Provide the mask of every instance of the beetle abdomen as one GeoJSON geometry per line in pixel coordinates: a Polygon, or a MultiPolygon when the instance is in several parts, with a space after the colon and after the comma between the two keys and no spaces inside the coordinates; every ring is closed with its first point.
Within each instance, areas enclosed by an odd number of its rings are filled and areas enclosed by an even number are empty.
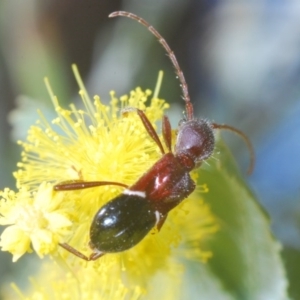
{"type": "Polygon", "coordinates": [[[105,253],[124,251],[132,247],[142,240],[147,234],[156,224],[156,217],[155,212],[149,201],[142,197],[137,195],[120,194],[115,198],[99,209],[95,216],[91,226],[90,237],[90,247],[105,253]]]}

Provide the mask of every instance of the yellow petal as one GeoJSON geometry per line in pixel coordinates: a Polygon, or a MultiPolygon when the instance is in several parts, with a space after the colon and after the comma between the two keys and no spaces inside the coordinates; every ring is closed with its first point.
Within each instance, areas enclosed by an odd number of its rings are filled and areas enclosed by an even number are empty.
{"type": "Polygon", "coordinates": [[[70,227],[72,224],[72,222],[66,217],[59,213],[55,212],[47,214],[46,213],[45,218],[48,220],[49,224],[48,226],[51,230],[52,231],[56,232],[59,229],[65,227],[70,227]]]}
{"type": "Polygon", "coordinates": [[[40,257],[42,258],[44,254],[46,254],[50,253],[54,249],[56,245],[54,244],[53,243],[53,235],[50,231],[46,230],[36,230],[36,232],[30,236],[32,243],[34,249],[39,256],[40,257]]]}
{"type": "Polygon", "coordinates": [[[20,229],[17,226],[13,225],[8,227],[3,231],[3,232],[1,236],[0,246],[2,249],[2,251],[7,251],[13,254],[13,262],[17,261],[25,252],[29,252],[31,251],[30,244],[30,240],[28,236],[20,229]]]}

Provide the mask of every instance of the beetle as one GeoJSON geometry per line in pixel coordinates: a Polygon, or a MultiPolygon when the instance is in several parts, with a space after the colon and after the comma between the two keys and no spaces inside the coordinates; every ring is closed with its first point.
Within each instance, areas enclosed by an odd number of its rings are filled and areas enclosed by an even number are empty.
{"type": "Polygon", "coordinates": [[[179,124],[174,150],[172,150],[171,126],[168,117],[164,115],[162,121],[162,134],[167,150],[166,152],[154,128],[143,111],[135,108],[126,108],[125,112],[132,111],[136,112],[147,132],[157,145],[162,155],[160,159],[132,185],[128,186],[122,183],[110,181],[85,181],[63,182],[54,186],[54,191],[64,191],[89,188],[107,185],[114,185],[123,187],[124,191],[99,209],[96,213],[90,227],[90,240],[89,245],[92,251],[88,257],[66,243],[59,243],[60,246],[82,259],[89,261],[95,260],[107,253],[115,253],[124,251],[133,247],[137,244],[155,227],[159,231],[163,225],[170,211],[191,194],[196,186],[189,173],[194,169],[200,167],[202,163],[212,155],[215,145],[214,130],[219,129],[229,130],[239,135],[245,142],[250,152],[250,163],[249,174],[252,170],[254,163],[254,150],[247,136],[239,130],[226,124],[218,124],[194,117],[193,109],[184,75],[173,52],[163,37],[149,24],[143,19],[131,13],[123,11],[117,11],[110,14],[109,17],[116,17],[121,16],[130,18],[137,21],[146,27],[158,40],[166,51],[174,67],[180,83],[185,104],[186,117],[179,124]]]}

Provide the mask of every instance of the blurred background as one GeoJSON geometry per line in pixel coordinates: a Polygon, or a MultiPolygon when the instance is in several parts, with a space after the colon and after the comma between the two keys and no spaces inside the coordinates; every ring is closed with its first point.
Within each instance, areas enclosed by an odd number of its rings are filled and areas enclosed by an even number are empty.
{"type": "MultiPolygon", "coordinates": [[[[36,110],[40,109],[50,118],[54,116],[51,102],[43,82],[45,76],[49,77],[51,84],[61,103],[66,106],[72,101],[76,101],[77,88],[70,65],[76,63],[91,95],[99,94],[104,102],[109,100],[109,90],[115,90],[117,95],[123,95],[137,86],[154,89],[159,69],[165,73],[160,95],[173,104],[170,114],[174,128],[180,118],[184,103],[181,98],[181,91],[172,66],[165,52],[155,38],[144,28],[134,21],[123,18],[108,19],[108,14],[116,10],[130,11],[146,19],[162,34],[174,51],[187,80],[190,94],[197,116],[234,126],[245,132],[254,144],[257,157],[255,171],[246,179],[271,217],[273,233],[283,243],[283,257],[291,284],[290,293],[294,299],[300,299],[299,276],[300,272],[300,160],[297,155],[300,151],[300,4],[296,1],[252,1],[158,0],[86,0],[5,1],[1,0],[0,8],[0,189],[6,187],[15,188],[12,174],[20,157],[20,149],[16,144],[16,139],[25,139],[27,130],[38,117],[36,110]]],[[[23,257],[17,266],[11,262],[11,255],[0,252],[0,282],[15,281],[21,286],[33,267],[31,256],[23,257]]],[[[241,172],[246,173],[249,157],[247,149],[241,140],[230,134],[224,134],[241,168],[241,172]]]]}

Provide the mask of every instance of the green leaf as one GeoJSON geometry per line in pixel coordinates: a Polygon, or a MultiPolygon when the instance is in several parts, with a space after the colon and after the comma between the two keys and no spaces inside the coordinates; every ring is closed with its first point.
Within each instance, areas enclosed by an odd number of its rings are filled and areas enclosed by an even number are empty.
{"type": "Polygon", "coordinates": [[[201,266],[195,264],[189,265],[185,283],[193,287],[194,292],[187,292],[193,294],[189,299],[266,299],[288,299],[287,292],[287,282],[285,272],[280,254],[281,246],[272,235],[270,228],[270,221],[267,215],[257,201],[254,195],[244,182],[230,153],[223,142],[218,142],[217,148],[219,154],[209,161],[209,164],[201,168],[199,180],[209,186],[209,192],[202,195],[219,221],[220,229],[209,242],[209,246],[213,253],[213,257],[208,263],[201,266]]]}

